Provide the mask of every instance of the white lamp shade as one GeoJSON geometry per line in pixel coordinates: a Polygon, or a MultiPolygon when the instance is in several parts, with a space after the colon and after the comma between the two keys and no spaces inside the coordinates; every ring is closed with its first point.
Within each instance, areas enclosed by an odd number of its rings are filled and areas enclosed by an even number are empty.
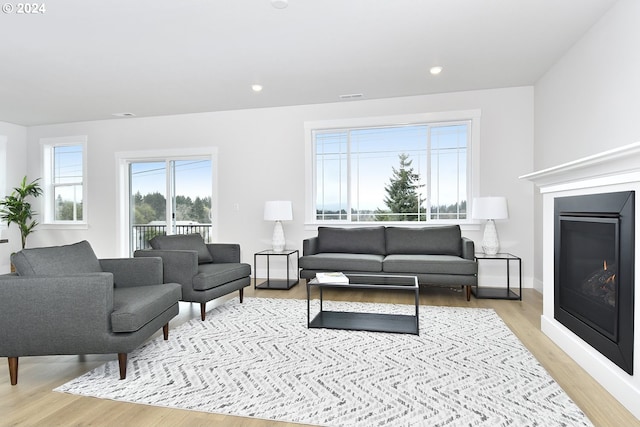
{"type": "Polygon", "coordinates": [[[292,210],[292,201],[265,201],[264,216],[264,221],[284,221],[293,219],[292,210]]]}
{"type": "Polygon", "coordinates": [[[495,220],[500,219],[509,219],[507,201],[505,197],[479,197],[473,199],[472,214],[472,219],[491,219],[495,220]]]}

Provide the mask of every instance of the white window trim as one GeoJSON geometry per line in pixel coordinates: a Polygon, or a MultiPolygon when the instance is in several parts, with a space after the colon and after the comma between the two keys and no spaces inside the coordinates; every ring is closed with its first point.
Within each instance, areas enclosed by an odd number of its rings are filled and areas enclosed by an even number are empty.
{"type": "Polygon", "coordinates": [[[421,222],[404,221],[400,222],[362,222],[340,221],[320,221],[315,218],[314,205],[316,186],[314,168],[315,168],[313,138],[313,131],[348,128],[390,126],[421,124],[432,122],[463,121],[471,121],[471,132],[468,150],[471,162],[467,185],[470,200],[467,201],[467,209],[470,215],[472,199],[480,194],[479,182],[480,174],[480,126],[481,110],[465,110],[429,113],[343,119],[315,121],[308,121],[304,123],[305,140],[305,230],[313,230],[320,226],[361,227],[365,225],[399,225],[409,227],[423,227],[432,225],[459,224],[463,230],[475,230],[480,229],[477,221],[472,220],[469,214],[466,220],[436,220],[421,222]]]}
{"type": "Polygon", "coordinates": [[[218,181],[217,177],[218,169],[218,147],[208,147],[206,148],[193,148],[158,150],[151,150],[116,152],[115,155],[117,176],[116,181],[116,208],[117,216],[116,220],[117,240],[116,244],[119,252],[119,256],[129,257],[129,239],[130,217],[129,212],[130,208],[129,191],[130,186],[129,177],[129,163],[143,161],[163,161],[167,158],[182,159],[186,160],[193,157],[209,157],[212,165],[212,198],[211,202],[212,228],[211,241],[218,241],[218,181]]]}
{"type": "MultiPolygon", "coordinates": [[[[6,161],[7,143],[7,137],[3,135],[0,135],[0,199],[4,199],[6,197],[7,183],[7,165],[6,161]]],[[[7,230],[7,226],[5,222],[0,222],[0,240],[6,239],[7,230]]]]}
{"type": "Polygon", "coordinates": [[[47,229],[88,229],[88,208],[89,204],[88,195],[87,148],[88,135],[78,135],[65,137],[43,138],[40,139],[40,144],[42,156],[43,198],[43,204],[41,208],[42,216],[42,221],[39,225],[40,228],[47,229]],[[82,156],[83,194],[82,198],[83,202],[83,219],[80,221],[54,221],[54,207],[52,197],[52,158],[51,160],[52,147],[63,146],[66,145],[82,145],[82,156]]]}

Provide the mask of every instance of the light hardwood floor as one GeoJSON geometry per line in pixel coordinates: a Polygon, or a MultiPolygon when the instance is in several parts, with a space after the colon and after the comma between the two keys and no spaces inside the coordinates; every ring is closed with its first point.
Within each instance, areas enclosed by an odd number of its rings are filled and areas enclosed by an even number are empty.
{"type": "MultiPolygon", "coordinates": [[[[0,425],[39,426],[229,426],[300,426],[296,424],[271,422],[253,419],[139,405],[58,393],[51,390],[109,360],[115,359],[115,355],[99,355],[95,356],[62,356],[28,357],[20,359],[19,381],[17,386],[10,386],[7,364],[0,372],[0,425]]],[[[523,301],[481,300],[472,299],[467,303],[460,290],[444,288],[423,288],[421,292],[421,304],[432,305],[494,308],[505,322],[592,421],[595,426],[627,427],[640,426],[640,422],[540,331],[540,317],[542,310],[542,296],[534,290],[528,289],[524,291],[523,301]]],[[[302,283],[287,291],[245,289],[245,297],[293,298],[306,299],[305,285],[302,283]]],[[[407,303],[406,295],[367,291],[353,293],[347,298],[356,301],[407,303]]],[[[199,306],[181,302],[180,315],[171,322],[171,328],[199,315],[199,306]]],[[[209,310],[217,303],[208,304],[209,310]]]]}

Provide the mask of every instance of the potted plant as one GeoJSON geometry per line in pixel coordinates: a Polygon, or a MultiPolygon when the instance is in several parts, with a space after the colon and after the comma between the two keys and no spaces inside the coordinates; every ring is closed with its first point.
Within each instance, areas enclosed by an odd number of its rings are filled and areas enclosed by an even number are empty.
{"type": "Polygon", "coordinates": [[[37,213],[32,210],[31,204],[25,199],[28,197],[37,197],[44,194],[38,182],[40,178],[28,183],[26,175],[19,186],[14,188],[11,195],[6,196],[4,200],[0,200],[0,220],[7,223],[7,227],[12,223],[16,223],[20,230],[22,242],[22,248],[25,249],[26,239],[27,237],[39,223],[31,218],[37,213]]]}

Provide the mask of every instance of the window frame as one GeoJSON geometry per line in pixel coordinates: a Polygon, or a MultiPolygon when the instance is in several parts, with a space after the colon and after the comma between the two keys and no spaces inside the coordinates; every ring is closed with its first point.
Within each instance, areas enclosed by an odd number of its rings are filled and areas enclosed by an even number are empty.
{"type": "Polygon", "coordinates": [[[473,228],[477,226],[470,216],[472,199],[479,194],[480,134],[480,126],[481,110],[461,110],[459,111],[368,117],[332,120],[310,121],[304,123],[305,141],[305,225],[307,229],[313,229],[319,226],[329,226],[352,227],[376,225],[386,225],[416,227],[423,227],[433,225],[456,224],[473,228]],[[316,173],[316,157],[314,139],[314,132],[341,129],[367,128],[433,124],[443,124],[449,122],[470,122],[467,152],[468,160],[467,187],[467,210],[468,214],[466,219],[430,219],[426,221],[383,221],[320,220],[316,218],[316,192],[317,188],[316,173]]]}
{"type": "Polygon", "coordinates": [[[48,138],[42,138],[40,141],[42,157],[42,185],[43,191],[42,222],[40,225],[44,228],[51,228],[84,229],[88,228],[88,207],[89,203],[88,196],[87,157],[87,135],[77,135],[73,136],[48,138]],[[57,186],[54,182],[53,172],[54,152],[55,148],[66,146],[80,146],[82,150],[82,220],[55,220],[55,190],[57,186]]]}

